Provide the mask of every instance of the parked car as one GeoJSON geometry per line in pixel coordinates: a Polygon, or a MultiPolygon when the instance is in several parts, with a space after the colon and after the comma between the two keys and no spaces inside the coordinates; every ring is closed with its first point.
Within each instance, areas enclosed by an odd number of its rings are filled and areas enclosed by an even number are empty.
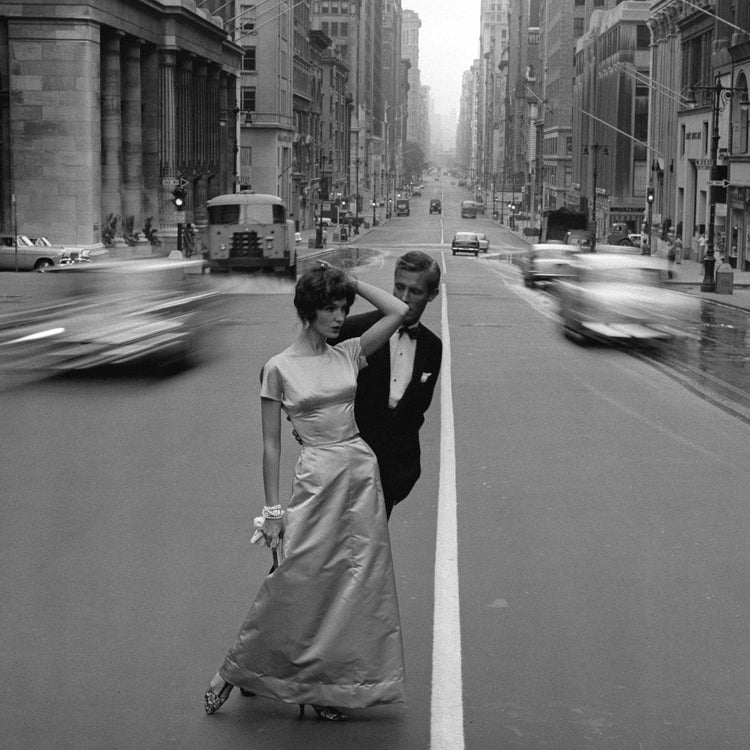
{"type": "Polygon", "coordinates": [[[453,239],[451,247],[453,256],[460,252],[472,253],[477,257],[480,249],[479,240],[476,233],[470,232],[457,232],[453,239]]]}
{"type": "Polygon", "coordinates": [[[581,343],[595,341],[630,345],[669,339],[679,335],[687,322],[700,320],[700,299],[665,288],[662,283],[668,275],[663,260],[633,253],[597,253],[591,254],[579,254],[572,261],[566,278],[560,281],[557,288],[560,305],[560,317],[564,335],[581,343]]]}
{"type": "Polygon", "coordinates": [[[481,252],[488,252],[490,244],[487,235],[482,233],[477,233],[476,235],[478,239],[479,243],[479,248],[481,252]]]}
{"type": "Polygon", "coordinates": [[[32,270],[43,272],[51,267],[66,265],[72,263],[89,261],[88,251],[75,248],[68,248],[53,245],[46,237],[32,237],[20,234],[15,236],[8,233],[0,233],[0,270],[32,270]]]}
{"type": "Polygon", "coordinates": [[[432,214],[436,213],[441,215],[442,211],[442,202],[438,199],[431,199],[429,207],[429,213],[432,214]]]}
{"type": "Polygon", "coordinates": [[[581,252],[578,246],[572,246],[557,242],[533,244],[521,258],[521,269],[525,285],[532,288],[538,283],[547,283],[567,276],[570,272],[570,265],[575,256],[581,252]]]}

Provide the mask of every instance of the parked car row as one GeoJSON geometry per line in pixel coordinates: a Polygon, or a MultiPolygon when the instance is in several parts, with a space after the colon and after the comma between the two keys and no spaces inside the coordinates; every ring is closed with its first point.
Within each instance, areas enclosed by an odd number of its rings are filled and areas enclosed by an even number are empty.
{"type": "Polygon", "coordinates": [[[62,266],[77,263],[86,263],[90,261],[88,250],[54,245],[45,237],[41,236],[35,237],[22,234],[0,233],[0,270],[31,270],[42,272],[54,266],[62,266]]]}

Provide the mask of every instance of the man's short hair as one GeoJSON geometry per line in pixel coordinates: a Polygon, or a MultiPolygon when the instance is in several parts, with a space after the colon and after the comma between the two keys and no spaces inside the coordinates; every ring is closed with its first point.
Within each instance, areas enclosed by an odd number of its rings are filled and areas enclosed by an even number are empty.
{"type": "Polygon", "coordinates": [[[416,250],[410,251],[399,257],[396,263],[395,272],[402,270],[410,272],[427,273],[426,280],[430,292],[437,290],[439,286],[441,275],[440,265],[429,255],[421,251],[416,250]]]}

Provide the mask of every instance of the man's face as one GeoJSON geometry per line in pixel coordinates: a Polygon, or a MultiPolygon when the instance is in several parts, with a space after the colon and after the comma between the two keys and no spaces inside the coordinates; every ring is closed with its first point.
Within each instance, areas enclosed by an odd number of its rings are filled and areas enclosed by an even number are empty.
{"type": "Polygon", "coordinates": [[[409,309],[403,321],[404,325],[409,326],[414,325],[420,318],[428,302],[432,301],[438,295],[438,290],[429,291],[427,282],[428,272],[407,271],[399,268],[395,273],[393,295],[408,305],[409,309]]]}

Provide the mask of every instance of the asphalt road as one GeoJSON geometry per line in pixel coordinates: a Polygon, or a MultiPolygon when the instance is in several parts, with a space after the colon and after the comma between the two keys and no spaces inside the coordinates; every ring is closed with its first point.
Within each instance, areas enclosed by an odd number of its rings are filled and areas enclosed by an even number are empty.
{"type": "MultiPolygon", "coordinates": [[[[750,428],[647,364],[614,350],[578,348],[559,335],[545,295],[523,288],[514,267],[491,258],[451,257],[445,245],[459,225],[458,190],[443,184],[445,216],[428,216],[429,184],[423,198],[412,200],[412,217],[389,222],[359,240],[373,249],[358,274],[388,286],[395,254],[414,244],[434,253],[445,267],[444,293],[429,309],[427,324],[439,332],[444,324],[450,340],[460,612],[458,705],[442,707],[444,721],[458,723],[450,749],[672,750],[748,747],[750,668],[748,569],[750,563],[747,448],[750,428]]],[[[431,747],[433,672],[433,651],[435,558],[444,559],[444,540],[436,541],[440,460],[446,414],[437,395],[423,433],[423,477],[411,497],[394,511],[391,527],[407,659],[409,705],[352,712],[353,720],[341,725],[297,720],[295,708],[233,695],[216,716],[204,716],[200,698],[238,628],[270,561],[264,550],[248,545],[251,521],[261,503],[258,379],[260,365],[295,335],[289,286],[260,289],[254,280],[221,279],[226,295],[212,355],[202,366],[169,379],[61,378],[23,383],[0,391],[3,521],[0,525],[0,625],[4,636],[0,656],[0,748],[405,748],[431,747]]],[[[505,252],[519,241],[481,216],[472,226],[485,226],[495,252],[505,252]]],[[[290,435],[284,450],[287,466],[294,461],[295,445],[290,435]]]]}

